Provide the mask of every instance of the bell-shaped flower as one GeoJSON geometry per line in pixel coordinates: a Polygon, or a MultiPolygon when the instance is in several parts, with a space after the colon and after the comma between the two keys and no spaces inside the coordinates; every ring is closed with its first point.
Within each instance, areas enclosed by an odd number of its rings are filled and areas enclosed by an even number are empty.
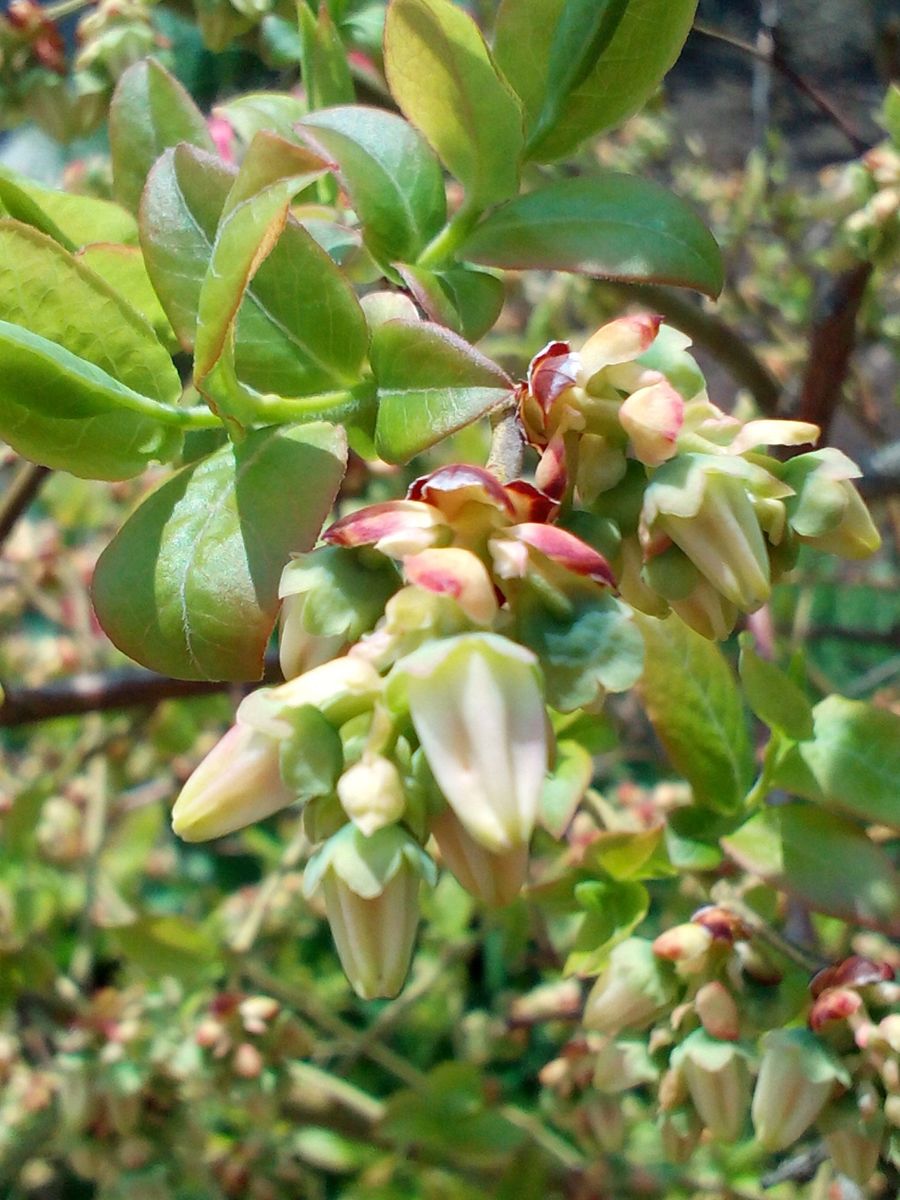
{"type": "Polygon", "coordinates": [[[598,977],[587,999],[584,1015],[585,1028],[615,1036],[625,1030],[641,1030],[650,1026],[674,1001],[673,973],[659,961],[650,942],[640,938],[629,938],[614,948],[604,969],[598,977]]]}
{"type": "Polygon", "coordinates": [[[372,665],[360,657],[347,655],[314,668],[282,685],[256,690],[243,700],[237,711],[237,720],[277,739],[288,738],[292,732],[290,710],[308,706],[318,709],[326,719],[337,728],[352,717],[370,710],[382,689],[383,681],[372,665]]]}
{"type": "Polygon", "coordinates": [[[691,454],[680,454],[657,470],[645,493],[642,520],[649,535],[662,532],[676,544],[714,588],[741,610],[751,612],[766,602],[772,588],[767,545],[754,504],[754,497],[779,500],[792,490],[762,467],[738,457],[691,454]]]}
{"type": "Polygon", "coordinates": [[[419,917],[418,896],[422,879],[433,885],[436,872],[432,861],[406,831],[396,825],[386,826],[367,838],[353,823],[336,832],[311,858],[304,873],[304,891],[307,897],[321,890],[335,943],[344,972],[357,994],[364,999],[396,996],[408,974],[419,917]]]}
{"type": "Polygon", "coordinates": [[[485,848],[497,854],[528,843],[533,832],[548,762],[546,717],[536,656],[519,644],[490,633],[468,633],[426,645],[396,664],[388,679],[386,699],[393,709],[407,709],[429,766],[441,792],[469,834],[485,848]]]}
{"type": "Polygon", "coordinates": [[[849,1084],[849,1074],[820,1039],[806,1029],[793,1028],[772,1031],[765,1035],[761,1062],[753,1097],[751,1113],[757,1139],[768,1152],[784,1150],[800,1138],[818,1117],[835,1088],[836,1083],[849,1084]]]}
{"type": "Polygon", "coordinates": [[[712,1038],[703,1029],[696,1029],[677,1047],[672,1056],[672,1066],[682,1074],[693,1104],[700,1118],[715,1139],[730,1143],[735,1142],[741,1135],[750,1105],[750,1078],[745,1052],[737,1043],[712,1038]]]}
{"type": "Polygon", "coordinates": [[[196,842],[220,837],[263,819],[294,802],[297,796],[283,783],[279,766],[279,745],[276,739],[238,721],[201,762],[184,785],[172,811],[172,826],[175,833],[185,841],[196,842]]]}
{"type": "Polygon", "coordinates": [[[444,863],[463,887],[480,902],[490,907],[501,907],[511,904],[519,894],[526,880],[528,863],[528,845],[523,842],[501,852],[492,852],[473,838],[451,808],[446,807],[433,819],[430,828],[444,863]]]}
{"type": "Polygon", "coordinates": [[[379,754],[364,752],[362,758],[343,773],[337,782],[337,794],[344,811],[365,836],[369,837],[382,828],[395,823],[402,817],[407,802],[401,778],[396,766],[389,759],[379,754]]]}
{"type": "Polygon", "coordinates": [[[838,449],[828,448],[792,458],[782,469],[782,479],[795,493],[785,502],[790,526],[799,539],[825,552],[851,559],[865,558],[876,551],[881,543],[881,538],[861,497],[851,481],[861,475],[860,468],[838,449]]]}

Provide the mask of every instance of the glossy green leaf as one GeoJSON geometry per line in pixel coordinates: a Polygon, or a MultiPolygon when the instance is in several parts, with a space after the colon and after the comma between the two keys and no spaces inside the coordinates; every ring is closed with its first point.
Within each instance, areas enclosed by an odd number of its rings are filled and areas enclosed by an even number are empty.
{"type": "Polygon", "coordinates": [[[519,164],[523,146],[522,115],[518,100],[496,70],[481,33],[471,18],[448,0],[392,0],[387,12],[385,30],[385,68],[390,89],[406,117],[422,131],[446,166],[463,183],[469,204],[478,209],[505,199],[518,190],[519,164]]]}
{"type": "Polygon", "coordinates": [[[184,141],[211,153],[215,148],[204,118],[180,83],[154,59],[148,58],[135,63],[122,74],[116,87],[110,107],[109,130],[116,198],[129,209],[136,212],[148,173],[163,151],[184,141]]]}
{"type": "Polygon", "coordinates": [[[591,881],[576,885],[575,894],[579,904],[587,911],[576,934],[574,945],[565,963],[564,974],[595,975],[602,969],[614,948],[630,936],[647,915],[649,908],[649,894],[642,883],[634,881],[591,881]]]}
{"type": "Polygon", "coordinates": [[[421,136],[404,119],[383,110],[358,106],[345,106],[312,113],[299,125],[299,131],[323,156],[333,158],[364,230],[365,241],[373,254],[383,262],[413,262],[446,221],[446,202],[442,169],[421,136]]]}
{"type": "Polygon", "coordinates": [[[861,819],[900,829],[900,716],[887,709],[833,695],[818,703],[813,711],[814,732],[811,739],[798,748],[798,753],[809,774],[810,786],[796,774],[775,781],[813,799],[821,797],[823,804],[840,808],[861,819]]]}
{"type": "Polygon", "coordinates": [[[697,803],[720,813],[738,810],[753,778],[753,757],[741,695],[732,672],[719,647],[694,632],[675,618],[661,621],[637,612],[634,618],[645,637],[646,666],[638,688],[649,718],[673,766],[690,782],[697,803]]]}
{"type": "Polygon", "coordinates": [[[178,352],[179,342],[154,290],[146,269],[142,253],[138,247],[110,243],[98,242],[86,246],[75,254],[76,259],[102,278],[119,295],[151,325],[156,335],[170,353],[178,352]]]}
{"type": "Polygon", "coordinates": [[[488,216],[461,246],[460,257],[486,265],[511,269],[559,270],[622,280],[664,283],[693,288],[716,297],[723,283],[721,256],[716,242],[696,213],[684,202],[659,184],[633,176],[605,171],[587,178],[564,180],[514,199],[488,216]]]}
{"type": "Polygon", "coordinates": [[[100,198],[60,191],[46,187],[5,168],[0,168],[0,204],[10,216],[34,227],[70,250],[93,242],[106,241],[134,245],[137,241],[137,227],[132,215],[119,205],[100,198]]]}
{"type": "Polygon", "coordinates": [[[307,800],[331,794],[344,767],[343,747],[339,734],[318,709],[311,705],[304,705],[287,711],[284,718],[291,728],[291,733],[282,743],[279,756],[281,776],[286,785],[294,791],[298,800],[307,800]]]}
{"type": "Polygon", "coordinates": [[[900,85],[892,83],[887,92],[882,109],[881,117],[882,123],[891,141],[895,147],[900,148],[900,85]]]}
{"type": "Polygon", "coordinates": [[[812,706],[804,693],[789,676],[773,663],[760,657],[754,649],[752,635],[745,633],[740,635],[740,676],[747,702],[755,715],[769,727],[801,742],[813,735],[812,706]]]}
{"type": "Polygon", "coordinates": [[[509,397],[513,384],[502,369],[448,330],[430,323],[391,319],[373,332],[370,357],[377,385],[378,411],[375,436],[378,452],[387,462],[404,462],[490,411],[509,397]]]}
{"type": "Polygon", "coordinates": [[[31,227],[9,219],[0,220],[0,320],[19,325],[59,345],[76,356],[97,367],[129,389],[156,400],[171,403],[181,396],[181,382],[169,355],[146,320],[99,276],[49,237],[31,227]]]}
{"type": "Polygon", "coordinates": [[[565,49],[569,31],[577,32],[577,18],[583,10],[582,0],[502,0],[496,25],[495,56],[502,71],[523,102],[531,134],[543,110],[553,117],[529,152],[541,162],[567,155],[585,139],[616,125],[643,106],[677,58],[693,23],[698,0],[630,0],[608,41],[597,33],[597,26],[585,21],[583,53],[573,56],[578,68],[572,77],[579,81],[560,103],[548,105],[548,98],[559,95],[566,67],[565,49]],[[589,35],[593,29],[596,38],[592,46],[589,35]],[[593,63],[587,63],[593,49],[593,63]]]}
{"type": "Polygon", "coordinates": [[[668,860],[664,838],[664,826],[660,825],[652,828],[635,831],[616,830],[600,832],[590,847],[588,861],[598,865],[615,880],[622,881],[662,878],[674,873],[668,860]]]}
{"type": "Polygon", "coordinates": [[[223,447],[208,458],[183,469],[143,501],[101,556],[94,575],[94,605],[102,625],[119,648],[144,665],[176,677],[239,680],[258,678],[277,609],[278,580],[291,552],[310,549],[330,508],[343,474],[346,450],[343,432],[327,424],[269,428],[249,434],[239,445],[223,447]]]}
{"type": "Polygon", "coordinates": [[[477,341],[494,326],[502,308],[505,294],[503,282],[494,275],[465,266],[458,266],[439,271],[432,271],[422,267],[405,265],[397,268],[416,300],[434,321],[446,326],[470,341],[477,341]]]}
{"type": "Polygon", "coordinates": [[[306,107],[299,97],[291,93],[259,92],[239,96],[215,107],[214,114],[229,122],[243,142],[249,144],[257,133],[264,130],[277,134],[288,140],[295,138],[295,126],[306,114],[306,107]]]}
{"type": "Polygon", "coordinates": [[[800,898],[809,908],[894,935],[900,934],[900,874],[882,849],[869,839],[861,827],[850,819],[808,804],[792,804],[760,812],[732,835],[722,839],[723,848],[740,866],[800,898]]]}
{"type": "Polygon", "coordinates": [[[84,477],[116,480],[138,475],[151,461],[168,461],[178,454],[182,441],[180,432],[163,421],[172,411],[134,392],[90,362],[71,353],[56,343],[15,325],[0,321],[0,436],[22,455],[39,463],[84,477]]]}

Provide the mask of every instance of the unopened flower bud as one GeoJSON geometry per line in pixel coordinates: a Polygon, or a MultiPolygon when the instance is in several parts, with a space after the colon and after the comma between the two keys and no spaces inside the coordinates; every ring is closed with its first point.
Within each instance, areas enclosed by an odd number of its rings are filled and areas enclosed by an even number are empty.
{"type": "Polygon", "coordinates": [[[818,1116],[830,1096],[836,1081],[849,1082],[849,1076],[820,1040],[805,1029],[774,1030],[766,1035],[760,1069],[754,1092],[751,1112],[757,1139],[769,1152],[785,1149],[800,1138],[818,1116]]]}
{"type": "Polygon", "coordinates": [[[600,1093],[614,1095],[626,1091],[641,1084],[655,1082],[659,1073],[651,1058],[645,1040],[624,1040],[609,1041],[597,1051],[594,1062],[593,1085],[600,1093]]]}
{"type": "Polygon", "coordinates": [[[321,888],[325,899],[326,912],[343,969],[355,991],[363,999],[395,996],[403,986],[411,959],[419,917],[418,894],[422,877],[434,882],[434,865],[412,838],[396,824],[381,829],[367,839],[352,823],[339,831],[312,857],[305,871],[304,890],[307,895],[321,888]]]}
{"type": "Polygon", "coordinates": [[[609,1154],[614,1154],[621,1150],[625,1140],[626,1130],[625,1118],[620,1102],[611,1096],[590,1093],[582,1099],[582,1107],[591,1132],[602,1150],[609,1154]]]}
{"type": "Polygon", "coordinates": [[[659,935],[652,944],[654,954],[661,959],[675,963],[680,974],[693,974],[703,969],[707,962],[709,952],[714,940],[713,935],[704,927],[692,922],[686,922],[670,929],[659,935]]]}
{"type": "Polygon", "coordinates": [[[659,1122],[660,1137],[667,1161],[677,1165],[683,1165],[690,1160],[699,1142],[703,1127],[693,1108],[684,1107],[663,1113],[659,1122]]]}
{"type": "Polygon", "coordinates": [[[296,797],[284,784],[279,770],[279,747],[277,741],[267,735],[239,722],[229,730],[197,767],[185,784],[172,810],[172,828],[177,835],[187,841],[194,842],[218,838],[260,820],[293,803],[296,797]]]}
{"type": "Polygon", "coordinates": [[[740,1020],[737,1005],[732,995],[721,982],[714,980],[700,988],[694,1000],[697,1014],[705,1031],[712,1037],[722,1040],[733,1041],[738,1039],[740,1031],[740,1020]]]}
{"type": "Polygon", "coordinates": [[[546,718],[535,655],[518,644],[493,634],[471,633],[432,642],[397,663],[388,680],[387,702],[398,709],[407,705],[421,746],[439,788],[469,834],[488,850],[499,854],[528,843],[533,831],[548,761],[546,718]]]}
{"type": "Polygon", "coordinates": [[[861,475],[859,468],[838,449],[827,448],[792,458],[784,467],[781,477],[796,493],[785,501],[789,523],[800,540],[815,546],[825,552],[851,559],[866,558],[880,547],[881,538],[862,499],[851,481],[861,475]]]}
{"type": "Polygon", "coordinates": [[[587,1028],[614,1036],[626,1029],[644,1030],[673,1002],[674,990],[668,972],[655,956],[651,942],[638,938],[629,938],[613,949],[607,965],[594,984],[585,1006],[584,1023],[587,1028]]]}
{"type": "Polygon", "coordinates": [[[684,419],[684,399],[666,380],[639,389],[626,398],[619,411],[619,420],[631,440],[635,456],[646,465],[656,467],[676,454],[676,440],[684,419]]]}
{"type": "Polygon", "coordinates": [[[744,1053],[734,1042],[726,1042],[711,1038],[703,1029],[697,1029],[673,1052],[672,1065],[682,1072],[692,1101],[701,1119],[715,1139],[730,1142],[737,1140],[743,1129],[750,1103],[749,1073],[744,1053]]]}
{"type": "Polygon", "coordinates": [[[877,1168],[884,1135],[884,1121],[880,1114],[870,1120],[852,1120],[836,1125],[825,1133],[825,1142],[835,1171],[863,1187],[870,1179],[877,1168]]]}
{"type": "Polygon", "coordinates": [[[249,1079],[257,1078],[261,1074],[264,1064],[262,1056],[257,1048],[250,1043],[243,1042],[235,1050],[232,1063],[235,1074],[242,1078],[249,1079]]]}
{"type": "Polygon", "coordinates": [[[382,827],[395,823],[403,815],[406,801],[402,782],[397,768],[389,759],[377,754],[364,754],[361,760],[344,772],[337,783],[337,793],[343,809],[365,836],[370,836],[382,827]]]}
{"type": "Polygon", "coordinates": [[[432,821],[431,831],[440,850],[442,859],[461,885],[474,897],[489,907],[501,907],[512,903],[519,894],[526,880],[529,854],[527,844],[518,844],[505,851],[495,852],[488,850],[471,836],[453,810],[447,807],[432,821]]]}

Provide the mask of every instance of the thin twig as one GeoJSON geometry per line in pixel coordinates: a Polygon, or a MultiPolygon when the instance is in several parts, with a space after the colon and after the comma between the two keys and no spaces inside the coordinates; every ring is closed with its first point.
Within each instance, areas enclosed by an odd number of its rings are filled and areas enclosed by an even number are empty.
{"type": "Polygon", "coordinates": [[[36,495],[47,476],[51,473],[49,468],[29,462],[22,462],[16,471],[0,502],[0,545],[4,542],[20,518],[36,495]]]}
{"type": "Polygon", "coordinates": [[[759,48],[753,44],[696,20],[692,26],[695,32],[729,46],[759,61],[767,62],[787,79],[834,123],[851,144],[856,154],[861,154],[871,147],[829,97],[792,67],[777,46],[773,46],[770,52],[759,48]]]}
{"type": "MultiPolygon", "coordinates": [[[[123,669],[106,672],[88,672],[33,688],[7,688],[0,704],[0,727],[9,727],[68,716],[133,707],[152,707],[166,700],[211,694],[231,689],[236,685],[230,682],[174,679],[141,669],[123,669]]],[[[262,683],[277,681],[281,677],[275,657],[267,657],[262,683]]],[[[244,686],[252,688],[260,685],[252,683],[244,686]]]]}

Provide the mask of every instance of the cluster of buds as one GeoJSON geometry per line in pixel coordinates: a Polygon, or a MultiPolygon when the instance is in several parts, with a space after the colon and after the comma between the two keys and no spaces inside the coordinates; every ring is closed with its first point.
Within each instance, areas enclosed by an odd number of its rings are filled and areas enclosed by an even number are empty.
{"type": "Polygon", "coordinates": [[[146,0],[102,0],[79,23],[77,34],[79,48],[74,65],[77,72],[91,73],[100,82],[115,83],[129,66],[162,48],[164,44],[158,33],[154,30],[146,0]]]}
{"type": "Polygon", "coordinates": [[[597,330],[577,353],[565,342],[552,342],[531,361],[527,382],[519,388],[520,416],[530,442],[541,454],[535,479],[550,496],[566,498],[605,523],[604,548],[619,579],[621,594],[637,609],[660,617],[672,610],[703,636],[720,640],[732,631],[739,613],[751,613],[766,602],[777,579],[792,566],[802,543],[854,559],[877,550],[880,538],[852,482],[861,472],[834,448],[796,456],[784,463],[762,452],[769,446],[796,446],[817,441],[818,427],[804,422],[763,419],[744,422],[719,410],[709,401],[700,374],[686,352],[689,341],[676,331],[660,328],[660,317],[638,315],[614,320],[597,330]]]}

